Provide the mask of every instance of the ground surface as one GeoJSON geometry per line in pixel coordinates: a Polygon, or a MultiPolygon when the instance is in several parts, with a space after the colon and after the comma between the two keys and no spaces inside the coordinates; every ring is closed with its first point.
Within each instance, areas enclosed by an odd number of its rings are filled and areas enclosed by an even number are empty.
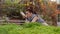
{"type": "Polygon", "coordinates": [[[60,34],[60,27],[48,26],[44,26],[39,23],[31,23],[27,24],[27,23],[22,25],[10,24],[4,25],[0,25],[0,34],[60,34]]]}
{"type": "Polygon", "coordinates": [[[58,26],[60,26],[60,22],[57,22],[58,26]]]}

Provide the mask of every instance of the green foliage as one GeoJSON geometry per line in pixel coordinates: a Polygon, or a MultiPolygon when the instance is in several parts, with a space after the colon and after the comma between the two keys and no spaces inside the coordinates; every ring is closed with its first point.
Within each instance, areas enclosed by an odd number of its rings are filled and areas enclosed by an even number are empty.
{"type": "Polygon", "coordinates": [[[48,26],[44,26],[39,23],[26,23],[22,25],[10,24],[4,25],[0,25],[0,34],[60,34],[60,27],[48,26]]]}
{"type": "MultiPolygon", "coordinates": [[[[8,16],[13,16],[11,17],[16,16],[18,16],[19,19],[21,17],[20,13],[20,11],[25,11],[25,5],[23,4],[19,4],[15,3],[15,4],[8,3],[7,5],[7,3],[1,6],[4,6],[0,8],[2,8],[1,12],[3,15],[3,16],[7,15],[8,16]],[[14,14],[14,15],[11,14],[15,13],[14,14]]],[[[21,19],[22,19],[23,18],[21,18],[21,19]]]]}
{"type": "Polygon", "coordinates": [[[41,26],[41,24],[39,23],[26,23],[22,25],[24,28],[32,28],[36,26],[41,26]]]}
{"type": "Polygon", "coordinates": [[[5,3],[8,4],[16,4],[20,1],[18,0],[5,0],[5,3]]]}
{"type": "Polygon", "coordinates": [[[25,5],[23,4],[19,4],[20,0],[6,0],[3,2],[5,3],[1,5],[2,7],[1,6],[1,11],[4,15],[4,13],[7,14],[7,13],[10,14],[12,12],[16,12],[20,13],[20,11],[25,11],[24,7],[25,9],[25,5]]]}

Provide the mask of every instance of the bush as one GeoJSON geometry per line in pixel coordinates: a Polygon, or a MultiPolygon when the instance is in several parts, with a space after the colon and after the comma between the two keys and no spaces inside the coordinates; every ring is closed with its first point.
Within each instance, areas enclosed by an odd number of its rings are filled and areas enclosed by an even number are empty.
{"type": "Polygon", "coordinates": [[[0,34],[60,34],[60,27],[48,26],[44,26],[39,23],[26,23],[22,25],[10,24],[4,25],[0,25],[0,34]]]}

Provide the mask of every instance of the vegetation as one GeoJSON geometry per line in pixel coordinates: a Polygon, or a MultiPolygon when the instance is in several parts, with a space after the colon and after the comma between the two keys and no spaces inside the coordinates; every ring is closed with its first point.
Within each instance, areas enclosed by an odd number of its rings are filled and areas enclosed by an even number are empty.
{"type": "Polygon", "coordinates": [[[4,25],[0,25],[0,34],[60,34],[60,27],[48,26],[44,26],[39,23],[26,23],[22,25],[10,24],[4,25]]]}
{"type": "Polygon", "coordinates": [[[29,8],[36,12],[37,14],[44,15],[42,17],[45,21],[49,22],[50,21],[53,23],[51,25],[57,26],[57,16],[56,18],[57,14],[56,9],[57,11],[56,6],[58,5],[54,2],[50,2],[49,0],[29,0],[31,1],[27,0],[29,1],[25,0],[27,1],[21,0],[5,0],[5,3],[1,4],[0,5],[0,10],[1,8],[0,13],[4,15],[3,16],[7,15],[7,13],[10,18],[10,16],[14,17],[12,16],[17,16],[18,14],[18,18],[23,17],[20,15],[20,11],[24,11],[28,8],[29,8]],[[30,8],[30,7],[31,7],[32,8],[30,8]],[[12,15],[13,14],[15,15],[12,15]]]}

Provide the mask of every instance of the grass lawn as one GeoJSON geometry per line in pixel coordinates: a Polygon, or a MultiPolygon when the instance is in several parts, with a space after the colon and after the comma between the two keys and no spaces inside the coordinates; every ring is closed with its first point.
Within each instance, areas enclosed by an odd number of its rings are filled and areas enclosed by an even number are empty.
{"type": "Polygon", "coordinates": [[[44,26],[39,23],[30,23],[28,24],[26,23],[22,25],[10,24],[4,25],[0,25],[0,34],[60,34],[60,27],[48,26],[44,26]]]}

